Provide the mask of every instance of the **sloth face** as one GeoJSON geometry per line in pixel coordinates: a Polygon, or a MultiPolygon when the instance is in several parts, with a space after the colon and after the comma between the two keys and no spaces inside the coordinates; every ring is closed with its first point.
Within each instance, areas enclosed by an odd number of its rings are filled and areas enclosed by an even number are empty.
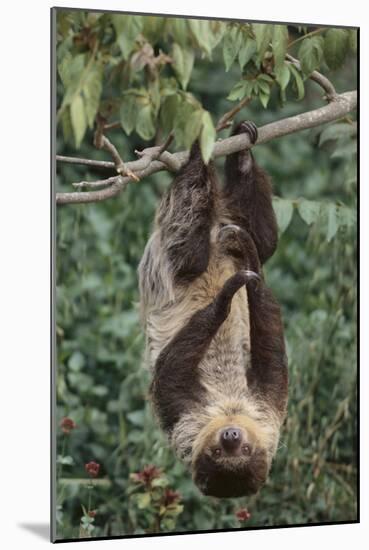
{"type": "Polygon", "coordinates": [[[196,484],[204,495],[222,498],[245,496],[255,494],[265,482],[269,468],[266,451],[258,445],[256,437],[251,431],[236,425],[229,425],[215,430],[205,439],[203,448],[198,451],[193,464],[193,477],[196,484]]]}

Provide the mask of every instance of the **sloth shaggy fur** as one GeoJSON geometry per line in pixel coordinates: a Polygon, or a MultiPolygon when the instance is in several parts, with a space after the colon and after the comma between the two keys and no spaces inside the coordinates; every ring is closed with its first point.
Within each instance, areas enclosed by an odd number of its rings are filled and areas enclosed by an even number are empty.
{"type": "MultiPolygon", "coordinates": [[[[199,146],[196,142],[191,149],[189,160],[175,178],[160,204],[156,215],[154,229],[145,249],[139,268],[141,315],[146,335],[146,355],[152,374],[150,395],[156,416],[177,456],[188,465],[195,483],[204,494],[219,497],[235,497],[256,493],[266,480],[278,445],[280,429],[286,415],[287,397],[287,364],[280,308],[264,281],[262,265],[273,253],[277,244],[277,227],[272,205],[271,185],[267,175],[256,163],[250,150],[228,155],[225,164],[225,184],[221,187],[211,161],[207,166],[202,160],[199,146]]],[[[247,132],[252,142],[256,142],[257,130],[251,122],[243,122],[236,127],[233,133],[247,132]]]]}

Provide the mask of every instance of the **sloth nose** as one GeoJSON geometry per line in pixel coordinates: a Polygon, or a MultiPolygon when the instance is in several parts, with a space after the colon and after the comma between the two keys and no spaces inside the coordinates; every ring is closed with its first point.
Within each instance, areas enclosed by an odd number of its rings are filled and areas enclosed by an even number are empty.
{"type": "Polygon", "coordinates": [[[233,427],[225,428],[221,433],[220,438],[222,445],[225,449],[230,451],[236,449],[240,446],[241,442],[241,430],[233,427]]]}

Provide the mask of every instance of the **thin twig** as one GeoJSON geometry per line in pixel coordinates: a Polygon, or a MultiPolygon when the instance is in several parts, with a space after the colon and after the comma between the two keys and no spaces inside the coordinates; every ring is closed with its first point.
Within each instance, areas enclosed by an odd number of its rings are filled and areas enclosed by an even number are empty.
{"type": "MultiPolygon", "coordinates": [[[[96,55],[98,51],[99,44],[99,40],[96,40],[93,47],[89,60],[87,64],[83,70],[77,87],[73,94],[73,96],[70,101],[71,104],[74,98],[79,94],[82,87],[81,84],[84,80],[90,69],[95,60],[96,55]]],[[[64,103],[60,108],[57,113],[57,121],[59,121],[61,117],[69,103],[64,103]]]]}
{"type": "Polygon", "coordinates": [[[114,162],[108,161],[103,161],[91,159],[87,159],[75,157],[64,156],[60,155],[56,155],[56,161],[71,164],[85,165],[91,167],[97,168],[110,169],[114,170],[115,166],[114,162]]]}
{"type": "Polygon", "coordinates": [[[174,134],[172,130],[169,134],[165,141],[160,145],[144,149],[143,151],[135,150],[135,153],[141,158],[143,163],[140,169],[144,170],[149,166],[151,162],[155,160],[159,160],[163,162],[169,170],[174,172],[178,171],[180,167],[174,156],[166,150],[174,139],[174,134]]]}
{"type": "Polygon", "coordinates": [[[242,100],[234,107],[220,118],[216,126],[216,132],[221,131],[221,130],[230,126],[235,115],[244,107],[251,101],[251,97],[246,97],[242,100]]]}
{"type": "MultiPolygon", "coordinates": [[[[356,108],[357,102],[357,91],[352,91],[337,95],[334,101],[323,107],[265,125],[258,129],[258,137],[257,144],[265,143],[273,139],[339,119],[345,116],[356,108]]],[[[108,188],[97,191],[93,191],[69,193],[57,193],[56,198],[57,204],[67,204],[97,202],[109,199],[117,195],[125,188],[129,181],[128,177],[117,177],[116,181],[108,188]]],[[[244,133],[220,141],[215,143],[212,156],[214,158],[231,154],[252,147],[248,134],[244,133]]],[[[161,160],[152,160],[148,166],[145,159],[141,158],[136,161],[126,163],[126,167],[136,174],[141,179],[161,170],[169,170],[163,159],[164,155],[171,154],[164,151],[161,156],[161,160]]],[[[189,151],[183,151],[171,155],[179,167],[183,166],[188,159],[189,151]]]]}
{"type": "Polygon", "coordinates": [[[318,34],[326,30],[326,27],[322,27],[320,28],[315,30],[305,34],[305,35],[302,36],[293,41],[288,45],[288,49],[289,49],[296,44],[301,41],[308,37],[318,34]]]}
{"type": "Polygon", "coordinates": [[[115,183],[120,176],[114,176],[109,178],[101,180],[91,181],[84,181],[73,183],[72,182],[72,186],[78,189],[89,188],[103,187],[107,187],[115,183]]]}
{"type": "MultiPolygon", "coordinates": [[[[319,72],[315,70],[309,76],[310,79],[314,81],[321,86],[326,93],[326,99],[329,101],[334,101],[338,95],[333,85],[329,79],[319,72]]],[[[301,65],[299,61],[295,58],[289,54],[286,54],[286,59],[292,64],[301,72],[301,65]]]]}
{"type": "Polygon", "coordinates": [[[107,123],[103,126],[104,131],[108,131],[114,129],[121,128],[121,123],[118,121],[113,121],[115,122],[107,123]]]}
{"type": "Polygon", "coordinates": [[[100,149],[104,149],[109,152],[113,159],[115,166],[116,171],[123,176],[127,176],[135,181],[139,181],[138,176],[131,171],[125,164],[119,154],[115,146],[106,136],[102,135],[101,131],[99,127],[95,134],[94,142],[96,147],[100,149]]]}

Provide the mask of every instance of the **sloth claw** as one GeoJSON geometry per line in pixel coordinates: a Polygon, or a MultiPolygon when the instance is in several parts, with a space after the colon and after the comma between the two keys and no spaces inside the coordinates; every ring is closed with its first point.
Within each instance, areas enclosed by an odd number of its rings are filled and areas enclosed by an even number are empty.
{"type": "Polygon", "coordinates": [[[251,144],[255,144],[257,140],[258,136],[258,131],[256,126],[253,122],[249,121],[243,121],[237,125],[233,133],[233,135],[244,133],[248,134],[250,138],[251,144]]]}
{"type": "Polygon", "coordinates": [[[260,275],[255,272],[251,270],[243,270],[243,272],[247,277],[248,279],[252,279],[261,280],[261,279],[260,275]]]}
{"type": "Polygon", "coordinates": [[[241,232],[241,228],[238,226],[234,224],[228,224],[223,226],[222,226],[219,231],[218,236],[220,242],[224,242],[228,237],[234,237],[239,233],[241,232]]]}
{"type": "Polygon", "coordinates": [[[261,281],[261,279],[260,275],[255,272],[251,270],[244,270],[243,272],[245,275],[247,279],[245,285],[246,283],[246,286],[251,282],[254,289],[257,290],[261,281]]]}

